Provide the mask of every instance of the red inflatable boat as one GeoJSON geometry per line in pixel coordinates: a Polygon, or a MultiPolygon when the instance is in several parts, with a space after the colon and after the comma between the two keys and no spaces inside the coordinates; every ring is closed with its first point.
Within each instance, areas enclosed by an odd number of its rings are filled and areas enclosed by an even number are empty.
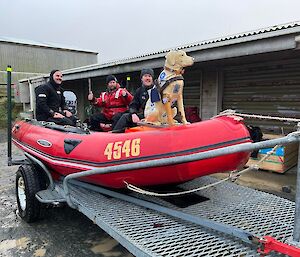
{"type": "MultiPolygon", "coordinates": [[[[163,128],[136,127],[128,130],[124,133],[89,132],[82,129],[62,126],[34,121],[19,121],[15,123],[12,133],[14,142],[18,147],[42,161],[50,170],[54,179],[73,173],[97,168],[163,158],[186,155],[251,141],[248,131],[243,122],[233,116],[225,116],[187,125],[182,125],[163,128]]],[[[81,179],[88,182],[106,187],[119,188],[126,187],[125,182],[138,186],[180,183],[209,174],[234,170],[241,168],[248,160],[250,153],[242,152],[203,160],[166,166],[124,171],[108,174],[89,176],[81,179]]]]}

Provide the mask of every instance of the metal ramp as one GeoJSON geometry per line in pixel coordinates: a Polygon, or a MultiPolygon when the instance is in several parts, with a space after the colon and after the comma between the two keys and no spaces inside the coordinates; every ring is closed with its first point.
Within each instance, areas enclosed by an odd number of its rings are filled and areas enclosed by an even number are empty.
{"type": "MultiPolygon", "coordinates": [[[[91,186],[74,185],[72,181],[69,186],[72,200],[77,204],[79,211],[83,213],[136,256],[168,256],[172,257],[227,256],[260,256],[252,246],[245,243],[238,239],[168,215],[131,203],[85,188],[91,186]]],[[[132,192],[130,195],[174,210],[226,224],[263,236],[268,234],[284,242],[292,237],[294,217],[295,204],[288,200],[266,193],[229,183],[225,183],[218,186],[203,190],[197,194],[210,199],[181,209],[161,198],[138,195],[132,192]]],[[[214,182],[216,179],[209,177],[203,177],[179,186],[188,189],[214,182]]],[[[62,185],[58,185],[62,196],[64,193],[62,185]]],[[[283,256],[275,253],[271,256],[283,256]]]]}
{"type": "MultiPolygon", "coordinates": [[[[151,199],[158,203],[177,210],[221,223],[237,227],[255,234],[262,235],[270,235],[281,241],[288,239],[293,235],[295,203],[291,201],[278,197],[274,195],[238,185],[233,183],[225,183],[203,190],[196,194],[209,198],[210,200],[181,209],[158,198],[151,199]]],[[[186,190],[210,184],[218,179],[206,176],[179,186],[186,190]]],[[[141,197],[141,195],[136,194],[136,197],[141,197]]],[[[144,198],[149,200],[149,196],[144,198]]]]}

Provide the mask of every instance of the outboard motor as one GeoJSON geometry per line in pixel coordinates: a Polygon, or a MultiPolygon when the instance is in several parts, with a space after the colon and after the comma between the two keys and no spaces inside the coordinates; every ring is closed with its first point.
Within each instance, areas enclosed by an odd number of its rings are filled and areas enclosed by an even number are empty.
{"type": "Polygon", "coordinates": [[[63,96],[64,94],[66,106],[69,111],[74,115],[78,114],[77,113],[77,98],[74,92],[70,91],[64,91],[63,96]]]}
{"type": "Polygon", "coordinates": [[[81,122],[76,115],[77,115],[77,97],[75,93],[71,91],[64,91],[63,95],[64,95],[65,100],[65,104],[67,108],[67,110],[71,112],[76,119],[76,127],[80,127],[84,129],[85,129],[86,126],[83,124],[81,122]]]}

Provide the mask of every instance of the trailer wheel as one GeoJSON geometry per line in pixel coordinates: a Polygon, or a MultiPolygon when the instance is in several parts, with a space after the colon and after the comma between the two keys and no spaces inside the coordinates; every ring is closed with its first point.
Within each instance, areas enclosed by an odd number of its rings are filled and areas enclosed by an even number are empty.
{"type": "Polygon", "coordinates": [[[35,194],[39,191],[42,190],[41,186],[41,182],[37,172],[32,165],[23,165],[19,167],[19,168],[16,174],[16,193],[19,216],[24,220],[29,223],[37,221],[40,217],[42,207],[40,202],[35,198],[35,194]]]}

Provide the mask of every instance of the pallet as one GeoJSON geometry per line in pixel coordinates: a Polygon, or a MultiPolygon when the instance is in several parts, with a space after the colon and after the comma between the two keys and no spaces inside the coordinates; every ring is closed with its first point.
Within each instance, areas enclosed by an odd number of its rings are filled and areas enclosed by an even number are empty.
{"type": "MultiPolygon", "coordinates": [[[[290,144],[286,146],[279,147],[274,154],[273,154],[266,160],[262,162],[259,166],[259,168],[263,170],[272,171],[278,173],[284,173],[293,167],[297,164],[298,154],[298,150],[299,144],[297,143],[293,143],[295,144],[290,144]]],[[[256,165],[268,152],[272,150],[272,148],[268,148],[266,149],[260,149],[257,158],[250,158],[246,165],[247,167],[251,165],[256,165]]],[[[281,135],[265,134],[264,135],[263,139],[274,139],[282,137],[281,135]]]]}

